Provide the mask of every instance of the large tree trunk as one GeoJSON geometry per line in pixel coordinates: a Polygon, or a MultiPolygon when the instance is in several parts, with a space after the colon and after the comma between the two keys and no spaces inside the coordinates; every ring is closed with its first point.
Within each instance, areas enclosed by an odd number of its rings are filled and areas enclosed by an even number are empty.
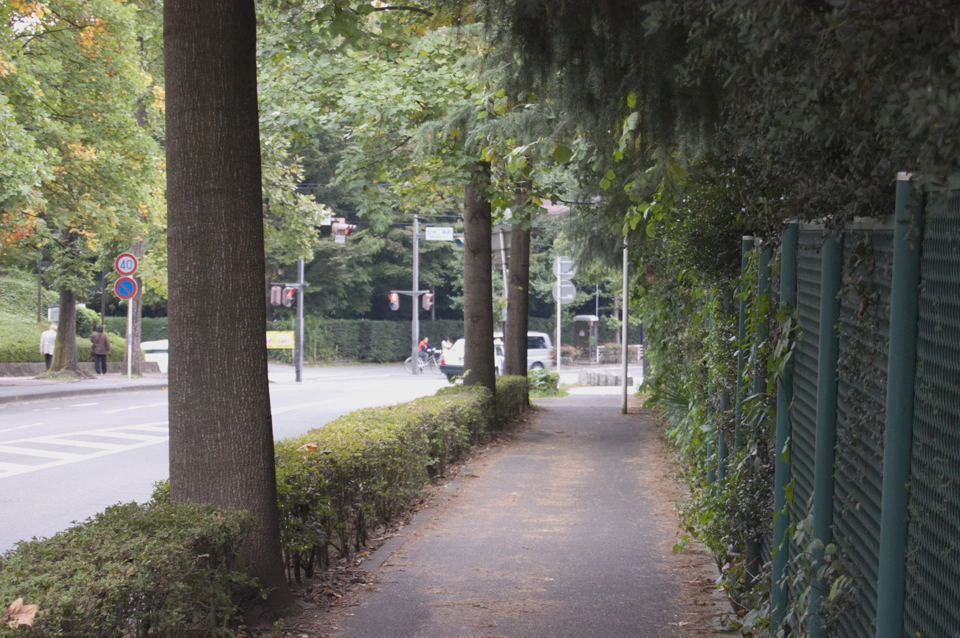
{"type": "Polygon", "coordinates": [[[170,362],[169,371],[170,486],[172,499],[249,510],[257,526],[240,549],[252,573],[269,592],[268,607],[278,613],[291,602],[282,564],[264,328],[265,301],[262,292],[264,250],[255,50],[256,42],[255,2],[247,0],[226,3],[167,0],[164,5],[164,45],[165,49],[170,362]]]}
{"type": "MultiPolygon", "coordinates": [[[[132,304],[132,324],[131,328],[132,338],[128,348],[125,344],[123,368],[125,373],[127,367],[127,359],[133,354],[131,373],[138,376],[142,376],[142,370],[140,352],[140,346],[142,338],[142,312],[143,286],[141,277],[136,277],[138,285],[137,294],[127,302],[132,304]]],[[[144,255],[144,242],[140,240],[132,243],[131,252],[140,262],[144,255]]]]}
{"type": "Polygon", "coordinates": [[[54,354],[50,370],[51,372],[68,371],[79,374],[76,343],[76,293],[72,291],[61,289],[59,295],[59,317],[57,323],[57,334],[54,354]]]}
{"type": "Polygon", "coordinates": [[[514,222],[511,227],[511,249],[509,261],[509,280],[507,324],[504,336],[505,362],[505,374],[527,376],[527,352],[530,233],[526,202],[529,184],[524,182],[517,189],[515,201],[514,222]]]}
{"type": "Polygon", "coordinates": [[[471,168],[471,180],[465,187],[464,216],[464,249],[463,254],[464,276],[463,286],[464,296],[464,336],[465,342],[464,365],[464,383],[468,385],[479,384],[486,386],[495,393],[496,374],[494,357],[493,336],[494,329],[492,287],[491,206],[486,197],[486,190],[489,185],[489,163],[478,163],[471,168]]]}

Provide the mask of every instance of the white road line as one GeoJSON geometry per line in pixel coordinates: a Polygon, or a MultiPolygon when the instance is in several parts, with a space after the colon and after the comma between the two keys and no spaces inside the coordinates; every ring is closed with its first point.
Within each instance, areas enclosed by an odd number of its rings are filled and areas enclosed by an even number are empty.
{"type": "Polygon", "coordinates": [[[98,405],[98,403],[94,402],[93,403],[89,403],[75,404],[68,406],[71,407],[84,407],[98,405]]]}
{"type": "Polygon", "coordinates": [[[11,428],[0,430],[0,433],[4,433],[22,429],[38,426],[44,424],[41,422],[37,422],[39,423],[28,424],[11,428]]]}
{"type": "Polygon", "coordinates": [[[35,471],[69,464],[145,447],[168,441],[166,430],[167,421],[100,429],[23,439],[0,443],[0,453],[19,454],[53,459],[51,461],[34,465],[0,462],[0,479],[35,471]],[[90,453],[80,452],[76,453],[54,452],[21,446],[31,443],[40,444],[54,444],[89,449],[90,453]],[[85,435],[90,436],[119,439],[125,443],[81,441],[72,438],[85,435]],[[142,430],[143,434],[130,433],[130,430],[142,430]],[[146,434],[153,431],[154,435],[146,434]]]}
{"type": "Polygon", "coordinates": [[[83,456],[73,453],[53,452],[53,451],[4,445],[0,445],[0,453],[5,453],[26,456],[34,456],[44,458],[49,458],[67,460],[74,460],[83,456]]]}
{"type": "Polygon", "coordinates": [[[126,411],[130,411],[143,409],[153,407],[165,406],[169,404],[166,402],[160,402],[147,405],[139,406],[134,406],[110,410],[103,411],[102,414],[112,414],[121,412],[126,411]]]}

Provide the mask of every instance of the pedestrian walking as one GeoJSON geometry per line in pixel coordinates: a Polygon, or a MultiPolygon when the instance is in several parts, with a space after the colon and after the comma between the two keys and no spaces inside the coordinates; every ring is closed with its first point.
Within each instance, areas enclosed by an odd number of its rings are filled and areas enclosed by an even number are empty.
{"type": "Polygon", "coordinates": [[[453,347],[453,343],[449,336],[446,336],[441,343],[442,354],[446,354],[448,350],[449,350],[453,347]]]}
{"type": "Polygon", "coordinates": [[[103,325],[99,324],[91,337],[92,351],[95,367],[96,374],[105,374],[107,371],[107,356],[110,350],[110,341],[108,335],[105,334],[103,325]]]}
{"type": "Polygon", "coordinates": [[[45,369],[49,370],[51,366],[56,343],[57,326],[55,324],[51,324],[48,329],[41,334],[40,343],[40,351],[45,359],[45,369]]]}

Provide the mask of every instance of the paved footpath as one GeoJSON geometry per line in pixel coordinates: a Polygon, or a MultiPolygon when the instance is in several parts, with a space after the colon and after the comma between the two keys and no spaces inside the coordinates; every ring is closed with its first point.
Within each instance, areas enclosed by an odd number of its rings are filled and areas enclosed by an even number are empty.
{"type": "Polygon", "coordinates": [[[378,584],[368,590],[335,635],[347,638],[444,638],[667,637],[708,636],[708,619],[721,609],[710,593],[711,560],[702,553],[679,558],[671,553],[677,530],[670,496],[660,493],[668,484],[658,442],[646,416],[619,414],[620,396],[576,395],[538,403],[548,408],[533,419],[536,424],[503,449],[463,470],[464,485],[426,522],[380,568],[378,584]]]}

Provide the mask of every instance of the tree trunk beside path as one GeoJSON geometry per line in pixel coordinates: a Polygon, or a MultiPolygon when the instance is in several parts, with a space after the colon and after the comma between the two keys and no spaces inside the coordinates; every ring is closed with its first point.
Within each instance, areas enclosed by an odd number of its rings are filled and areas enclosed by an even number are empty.
{"type": "Polygon", "coordinates": [[[61,289],[59,295],[59,313],[57,323],[57,333],[55,349],[50,369],[51,372],[68,371],[79,374],[76,343],[76,292],[69,290],[61,289]]]}
{"type": "Polygon", "coordinates": [[[282,565],[264,330],[265,302],[262,292],[264,251],[256,72],[256,21],[254,0],[226,3],[167,0],[164,5],[164,35],[166,100],[170,366],[169,373],[170,485],[172,499],[249,510],[256,524],[241,549],[250,571],[270,593],[266,603],[273,612],[286,608],[291,600],[282,565]]]}
{"type": "Polygon", "coordinates": [[[526,200],[529,183],[517,187],[514,216],[514,222],[511,227],[511,240],[509,264],[507,322],[504,338],[505,362],[505,374],[512,375],[526,376],[528,363],[527,357],[528,351],[527,343],[528,321],[530,232],[526,210],[526,200]]]}
{"type": "Polygon", "coordinates": [[[495,393],[496,368],[494,358],[493,335],[494,329],[492,287],[491,208],[486,192],[489,185],[489,164],[481,162],[474,165],[471,170],[471,181],[465,187],[464,216],[464,247],[463,254],[464,276],[464,332],[465,346],[464,357],[465,385],[482,384],[495,393]]]}

